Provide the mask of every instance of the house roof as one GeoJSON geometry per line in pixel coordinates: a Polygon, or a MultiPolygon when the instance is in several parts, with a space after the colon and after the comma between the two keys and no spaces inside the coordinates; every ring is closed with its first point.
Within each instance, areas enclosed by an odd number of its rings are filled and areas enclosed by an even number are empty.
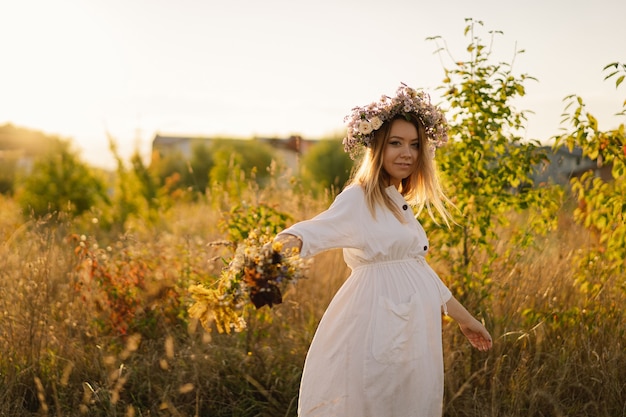
{"type": "Polygon", "coordinates": [[[258,137],[254,139],[268,144],[275,148],[289,150],[297,153],[301,153],[306,150],[312,145],[318,142],[317,140],[312,140],[304,139],[300,136],[291,136],[288,138],[270,138],[258,137]]]}
{"type": "Polygon", "coordinates": [[[210,138],[198,137],[174,136],[163,136],[159,134],[156,134],[153,140],[153,146],[158,145],[163,145],[167,146],[176,145],[182,143],[188,142],[192,140],[196,140],[201,139],[210,140],[210,138]]]}

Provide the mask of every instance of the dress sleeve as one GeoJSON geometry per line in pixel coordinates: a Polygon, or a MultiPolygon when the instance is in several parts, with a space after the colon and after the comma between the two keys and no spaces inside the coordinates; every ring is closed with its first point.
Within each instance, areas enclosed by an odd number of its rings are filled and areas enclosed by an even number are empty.
{"type": "Polygon", "coordinates": [[[361,218],[365,204],[363,191],[360,186],[353,186],[347,188],[340,193],[328,209],[309,220],[299,222],[279,233],[295,235],[302,240],[302,247],[300,253],[301,257],[309,257],[326,250],[338,248],[363,248],[362,228],[364,225],[361,218]]]}

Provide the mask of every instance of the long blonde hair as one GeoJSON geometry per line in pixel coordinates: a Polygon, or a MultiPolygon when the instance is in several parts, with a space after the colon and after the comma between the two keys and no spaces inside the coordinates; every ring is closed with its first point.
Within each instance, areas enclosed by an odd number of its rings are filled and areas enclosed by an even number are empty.
{"type": "Polygon", "coordinates": [[[449,227],[452,217],[445,205],[453,206],[440,185],[434,160],[423,125],[412,113],[406,116],[398,116],[385,122],[374,134],[374,140],[371,146],[367,147],[359,165],[348,184],[358,184],[363,187],[367,204],[374,217],[376,206],[386,206],[400,222],[405,222],[401,211],[384,190],[390,185],[390,177],[383,167],[383,155],[385,147],[388,141],[392,123],[396,120],[401,119],[407,120],[415,126],[418,132],[419,148],[416,170],[408,177],[403,179],[399,191],[411,205],[417,207],[418,215],[425,207],[433,220],[437,222],[432,207],[449,227]]]}

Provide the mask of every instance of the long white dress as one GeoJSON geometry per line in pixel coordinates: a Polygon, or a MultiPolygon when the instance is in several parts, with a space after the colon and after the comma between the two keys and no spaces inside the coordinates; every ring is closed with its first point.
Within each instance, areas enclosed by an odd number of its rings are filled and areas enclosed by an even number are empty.
{"type": "Polygon", "coordinates": [[[298,411],[300,417],[440,417],[442,413],[443,385],[443,369],[441,311],[452,294],[423,258],[429,248],[425,231],[415,218],[402,195],[392,186],[385,190],[402,209],[407,222],[403,224],[385,207],[380,207],[373,218],[365,201],[363,188],[353,184],[340,193],[328,209],[312,219],[298,223],[282,232],[298,236],[303,240],[301,256],[307,257],[332,248],[343,248],[345,261],[353,271],[334,297],[320,322],[307,355],[301,382],[298,411]]]}

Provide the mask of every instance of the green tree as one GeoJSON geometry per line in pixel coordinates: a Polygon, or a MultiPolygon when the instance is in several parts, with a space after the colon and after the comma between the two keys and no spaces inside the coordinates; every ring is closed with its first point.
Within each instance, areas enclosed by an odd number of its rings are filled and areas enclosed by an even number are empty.
{"type": "Polygon", "coordinates": [[[117,164],[113,197],[111,224],[123,229],[128,218],[132,215],[139,213],[143,202],[141,195],[138,191],[139,188],[137,179],[127,167],[123,159],[118,151],[117,144],[111,136],[108,135],[109,147],[115,159],[117,164]]]}
{"type": "Polygon", "coordinates": [[[317,188],[326,189],[332,187],[341,190],[349,178],[353,167],[353,162],[347,154],[343,151],[343,147],[341,139],[328,139],[317,142],[304,156],[301,161],[303,182],[309,187],[314,189],[317,188]]]}
{"type": "Polygon", "coordinates": [[[15,178],[16,173],[18,170],[18,163],[17,158],[13,158],[3,155],[0,161],[0,194],[12,194],[14,190],[15,178]]]}
{"type": "Polygon", "coordinates": [[[144,163],[139,152],[135,152],[131,157],[131,161],[133,172],[140,185],[140,193],[146,202],[147,206],[150,211],[155,211],[160,207],[159,200],[160,190],[158,184],[158,180],[144,163]]]}
{"type": "Polygon", "coordinates": [[[183,182],[187,183],[200,193],[204,194],[209,184],[210,171],[215,163],[215,159],[210,147],[199,143],[193,147],[191,159],[186,174],[188,179],[183,182]]]}
{"type": "Polygon", "coordinates": [[[130,167],[120,155],[115,140],[109,136],[109,147],[116,161],[117,166],[114,174],[112,200],[109,210],[101,213],[103,220],[102,225],[120,230],[124,230],[129,220],[139,218],[144,223],[152,224],[157,221],[159,209],[169,207],[169,196],[163,191],[166,187],[160,187],[155,176],[144,163],[137,149],[130,158],[130,167]]]}
{"type": "Polygon", "coordinates": [[[193,199],[197,196],[205,193],[209,182],[209,174],[211,169],[214,165],[215,158],[213,154],[211,142],[201,139],[193,141],[191,145],[191,156],[188,157],[179,152],[172,153],[156,161],[150,168],[160,180],[160,185],[175,190],[183,190],[193,192],[193,199]],[[176,184],[172,184],[172,179],[176,179],[176,184]]]}
{"type": "Polygon", "coordinates": [[[38,131],[25,128],[17,127],[11,124],[6,124],[0,127],[0,193],[5,194],[12,194],[14,191],[16,179],[21,175],[27,174],[31,167],[29,161],[46,154],[59,145],[61,139],[55,136],[50,136],[38,131]]]}
{"type": "Polygon", "coordinates": [[[221,183],[226,183],[231,176],[233,167],[236,166],[248,178],[254,177],[257,181],[262,182],[270,176],[268,169],[278,157],[270,146],[257,141],[251,140],[221,139],[201,140],[193,142],[191,156],[187,157],[180,153],[174,153],[152,159],[154,160],[149,169],[158,180],[160,186],[175,192],[179,190],[194,191],[193,198],[205,193],[210,186],[221,183]]]}
{"type": "MultiPolygon", "coordinates": [[[[511,63],[493,63],[492,51],[475,32],[482,22],[469,19],[464,33],[471,39],[467,49],[469,55],[466,60],[452,59],[452,68],[445,68],[443,95],[448,111],[450,143],[437,151],[437,162],[442,174],[445,188],[460,212],[457,225],[448,230],[430,224],[430,234],[438,241],[445,242],[449,250],[436,253],[449,264],[452,277],[451,287],[464,302],[469,295],[483,298],[488,295],[492,267],[497,258],[495,249],[499,228],[507,223],[511,211],[532,208],[544,211],[557,208],[554,198],[548,200],[543,196],[547,191],[533,187],[532,169],[547,157],[536,140],[525,141],[520,135],[526,120],[526,112],[515,109],[512,102],[525,94],[524,83],[534,79],[526,74],[516,75],[511,63]]],[[[548,217],[541,213],[532,220],[544,229],[549,226],[541,222],[548,217]]],[[[529,230],[523,230],[518,238],[528,245],[531,234],[529,230]]],[[[439,47],[437,53],[453,55],[445,48],[439,47]]],[[[489,32],[493,43],[493,37],[501,32],[489,32]]],[[[430,38],[439,45],[440,37],[430,38]]]]}
{"type": "Polygon", "coordinates": [[[210,170],[210,181],[214,183],[224,183],[228,180],[233,166],[238,166],[247,178],[254,178],[261,183],[270,176],[269,168],[277,157],[271,146],[256,141],[242,140],[215,140],[210,146],[209,150],[213,158],[213,165],[210,170]]]}
{"type": "MultiPolygon", "coordinates": [[[[171,187],[168,180],[161,186],[153,170],[145,165],[138,150],[133,153],[130,159],[130,167],[119,154],[117,145],[113,138],[109,136],[109,143],[110,149],[117,163],[114,179],[112,202],[109,212],[103,212],[103,225],[123,230],[127,225],[127,221],[140,218],[142,223],[154,225],[158,220],[160,211],[169,209],[172,205],[175,188],[171,187]]],[[[171,177],[175,177],[179,174],[174,172],[171,177]]]]}
{"type": "Polygon", "coordinates": [[[159,186],[163,187],[166,185],[172,189],[183,188],[189,186],[182,180],[188,170],[188,164],[184,156],[179,152],[174,152],[162,157],[154,158],[149,169],[158,180],[159,186]],[[175,178],[175,184],[171,184],[171,180],[175,178]]]}
{"type": "MultiPolygon", "coordinates": [[[[591,171],[571,179],[571,187],[578,204],[574,212],[574,219],[590,231],[593,238],[577,255],[578,269],[577,282],[584,293],[588,294],[588,300],[596,303],[598,296],[612,293],[611,288],[619,288],[626,292],[626,282],[624,278],[626,270],[624,262],[626,258],[626,130],[624,122],[612,130],[601,130],[597,119],[588,111],[582,98],[578,96],[567,96],[563,123],[570,126],[567,132],[555,138],[555,149],[564,146],[572,150],[576,147],[581,149],[584,156],[596,161],[599,167],[610,167],[610,181],[597,176],[591,171]]],[[[626,63],[611,63],[603,69],[609,73],[604,79],[614,78],[617,89],[626,77],[626,63]]],[[[626,117],[626,100],[619,114],[626,117]]]]}
{"type": "Polygon", "coordinates": [[[25,156],[34,157],[41,156],[48,153],[57,147],[62,140],[56,136],[47,135],[42,132],[35,130],[26,128],[18,127],[8,123],[0,127],[0,150],[24,150],[25,156]]]}
{"type": "Polygon", "coordinates": [[[26,214],[32,214],[38,217],[49,213],[64,212],[77,216],[98,205],[109,202],[104,181],[99,177],[84,163],[80,159],[76,152],[71,149],[69,142],[59,142],[57,149],[50,153],[43,156],[35,162],[31,173],[25,177],[17,196],[18,201],[26,214]]]}

